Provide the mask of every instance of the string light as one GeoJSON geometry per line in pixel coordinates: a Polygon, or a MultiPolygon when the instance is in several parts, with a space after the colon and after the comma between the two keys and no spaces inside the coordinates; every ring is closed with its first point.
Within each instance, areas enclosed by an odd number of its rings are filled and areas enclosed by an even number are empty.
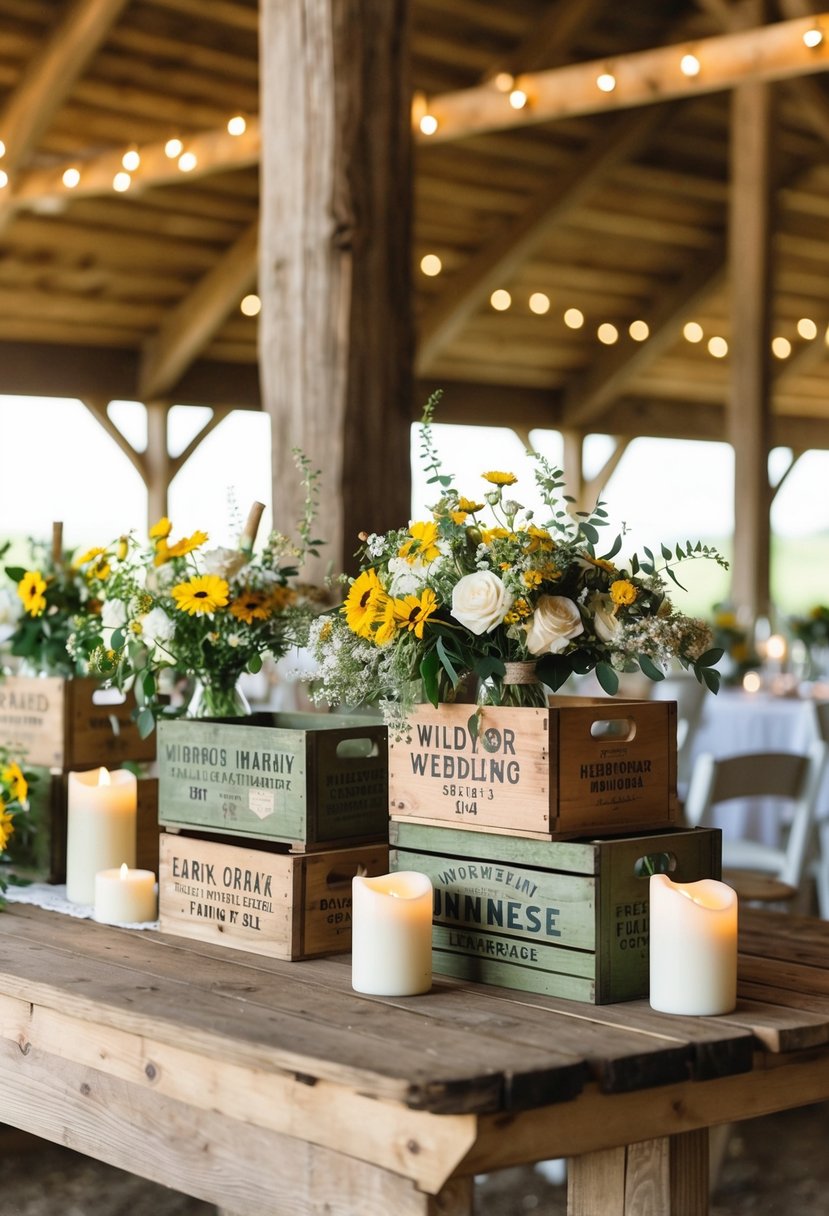
{"type": "Polygon", "coordinates": [[[584,314],[578,308],[568,308],[563,315],[564,322],[567,327],[573,329],[579,329],[583,327],[585,320],[584,314]]]}
{"type": "Polygon", "coordinates": [[[125,170],[132,172],[140,167],[141,159],[139,152],[135,149],[130,149],[122,156],[122,165],[125,170]]]}
{"type": "Polygon", "coordinates": [[[183,150],[183,142],[178,138],[170,138],[165,144],[165,155],[170,159],[175,159],[180,156],[183,150]]]}
{"type": "Polygon", "coordinates": [[[782,359],[788,358],[791,354],[792,350],[792,344],[788,339],[782,336],[776,336],[772,339],[771,348],[773,353],[777,358],[782,359]]]}
{"type": "Polygon", "coordinates": [[[515,78],[511,73],[505,72],[498,72],[494,78],[493,82],[496,90],[502,93],[508,93],[512,90],[515,83],[515,78]]]}
{"type": "Polygon", "coordinates": [[[258,315],[261,309],[261,302],[260,297],[256,294],[248,294],[242,300],[240,304],[240,309],[244,316],[253,317],[258,315]]]}
{"type": "Polygon", "coordinates": [[[596,78],[596,84],[599,90],[605,93],[610,93],[614,91],[616,87],[616,79],[614,75],[608,71],[604,71],[596,78]]]}
{"type": "Polygon", "coordinates": [[[608,323],[601,323],[597,329],[597,336],[600,342],[606,345],[613,345],[619,340],[619,332],[615,325],[608,323]]]}
{"type": "Polygon", "coordinates": [[[807,340],[814,340],[817,336],[818,328],[815,322],[809,318],[801,318],[797,323],[797,331],[799,336],[807,340]]]}
{"type": "Polygon", "coordinates": [[[693,344],[699,343],[703,340],[704,334],[702,327],[699,323],[691,321],[685,324],[683,328],[683,334],[686,340],[693,344]]]}
{"type": "Polygon", "coordinates": [[[80,173],[77,168],[71,167],[65,170],[62,175],[62,181],[65,187],[69,189],[73,189],[80,183],[80,173]]]}
{"type": "Polygon", "coordinates": [[[728,343],[722,336],[712,336],[707,343],[707,349],[712,356],[719,359],[725,357],[728,353],[728,343]]]}
{"type": "Polygon", "coordinates": [[[0,189],[5,188],[8,184],[9,180],[9,176],[5,170],[0,169],[0,189]]]}
{"type": "Polygon", "coordinates": [[[427,113],[422,116],[419,125],[421,132],[425,135],[432,135],[438,130],[438,120],[434,115],[427,113]]]}
{"type": "Polygon", "coordinates": [[[531,294],[529,301],[530,310],[537,315],[544,315],[549,312],[551,304],[550,299],[545,293],[540,292],[536,292],[531,294]]]}
{"type": "Polygon", "coordinates": [[[628,331],[630,336],[634,341],[641,342],[646,340],[649,336],[650,332],[649,327],[645,321],[641,320],[635,320],[630,325],[628,331]]]}
{"type": "Polygon", "coordinates": [[[497,311],[505,311],[510,308],[512,301],[510,293],[503,289],[497,289],[491,294],[490,299],[491,306],[497,311]]]}
{"type": "Polygon", "coordinates": [[[244,134],[247,128],[247,123],[244,115],[236,115],[229,119],[227,125],[227,130],[230,135],[235,136],[240,136],[244,134]]]}
{"type": "Polygon", "coordinates": [[[815,25],[806,30],[802,37],[802,41],[807,48],[813,49],[821,45],[823,41],[823,34],[822,30],[819,26],[815,25]]]}
{"type": "Polygon", "coordinates": [[[420,265],[421,270],[426,276],[433,277],[441,273],[442,267],[442,262],[439,256],[435,254],[425,254],[421,260],[420,265]]]}
{"type": "Polygon", "coordinates": [[[824,340],[825,344],[829,347],[829,325],[827,325],[824,336],[824,340]]]}
{"type": "Polygon", "coordinates": [[[0,139],[0,158],[4,157],[6,150],[6,146],[4,142],[0,139]]]}
{"type": "Polygon", "coordinates": [[[694,53],[685,53],[680,60],[680,69],[683,75],[689,78],[693,78],[699,75],[701,69],[701,65],[700,61],[694,53]]]}
{"type": "Polygon", "coordinates": [[[114,190],[118,192],[125,192],[130,188],[132,178],[128,172],[122,171],[115,174],[112,184],[114,190]]]}
{"type": "Polygon", "coordinates": [[[197,157],[192,151],[181,153],[178,159],[178,166],[179,170],[186,173],[191,171],[196,167],[198,162],[197,157]]]}
{"type": "Polygon", "coordinates": [[[518,110],[525,108],[528,101],[527,93],[521,89],[515,89],[510,93],[509,100],[510,104],[513,109],[518,110]]]}

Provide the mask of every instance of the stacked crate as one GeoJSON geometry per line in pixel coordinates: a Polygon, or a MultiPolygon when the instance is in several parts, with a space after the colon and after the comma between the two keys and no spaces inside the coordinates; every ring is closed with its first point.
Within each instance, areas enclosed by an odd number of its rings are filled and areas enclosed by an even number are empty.
{"type": "Polygon", "coordinates": [[[434,884],[433,963],[435,972],[599,1004],[648,995],[648,896],[650,872],[667,872],[675,882],[720,876],[720,833],[709,829],[682,830],[676,793],[676,703],[552,696],[548,709],[486,707],[472,720],[469,705],[417,706],[407,738],[389,742],[391,868],[425,872],[434,884]]]}
{"type": "Polygon", "coordinates": [[[234,947],[277,958],[296,959],[351,949],[351,882],[355,874],[383,875],[388,869],[388,776],[386,728],[374,722],[363,723],[345,715],[256,713],[245,719],[175,720],[158,725],[159,818],[166,831],[161,838],[159,877],[159,911],[162,931],[234,947]]]}
{"type": "MultiPolygon", "coordinates": [[[[141,739],[132,717],[134,698],[101,687],[95,678],[7,676],[0,681],[0,739],[37,779],[31,790],[29,814],[32,832],[18,832],[19,840],[27,840],[26,852],[19,851],[13,836],[11,851],[14,862],[38,872],[56,884],[65,881],[67,814],[67,774],[103,766],[112,769],[130,762],[142,767],[155,759],[155,739],[141,739]]],[[[157,782],[150,776],[138,780],[137,866],[154,870],[158,869],[157,782]]]]}

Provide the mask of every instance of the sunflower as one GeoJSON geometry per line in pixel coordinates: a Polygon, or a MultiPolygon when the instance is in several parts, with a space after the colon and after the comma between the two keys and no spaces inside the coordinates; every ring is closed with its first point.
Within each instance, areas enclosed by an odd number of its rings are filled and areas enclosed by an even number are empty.
{"type": "Polygon", "coordinates": [[[8,789],[11,797],[22,803],[26,800],[28,789],[28,784],[19,764],[13,762],[0,771],[0,779],[8,789]]]}
{"type": "Polygon", "coordinates": [[[12,816],[6,810],[5,805],[0,798],[0,852],[5,851],[9,840],[14,830],[14,825],[12,816]]]}
{"type": "Polygon", "coordinates": [[[170,534],[172,530],[172,524],[169,518],[165,517],[160,518],[155,525],[152,526],[149,531],[149,537],[154,540],[165,540],[170,534]]]}
{"type": "Polygon", "coordinates": [[[430,521],[416,522],[410,525],[408,532],[411,539],[402,545],[398,551],[398,556],[404,558],[411,564],[418,560],[424,563],[428,563],[440,556],[440,550],[437,543],[439,533],[437,523],[430,521]]]}
{"type": "Polygon", "coordinates": [[[510,486],[516,484],[518,479],[516,475],[509,472],[493,471],[489,471],[482,474],[482,477],[487,481],[496,486],[510,486]]]}
{"type": "Polygon", "coordinates": [[[373,626],[381,613],[388,596],[374,568],[369,568],[358,576],[353,582],[343,605],[348,627],[360,637],[371,638],[373,631],[373,626]]]}
{"type": "Polygon", "coordinates": [[[414,633],[417,638],[422,639],[425,623],[438,610],[438,603],[435,593],[429,588],[425,588],[420,597],[411,595],[394,600],[394,616],[400,627],[414,633]]]}
{"type": "Polygon", "coordinates": [[[207,533],[197,529],[189,538],[183,538],[172,545],[166,547],[166,554],[167,558],[181,557],[197,549],[206,542],[209,538],[207,533]]]}
{"type": "Polygon", "coordinates": [[[609,589],[611,598],[614,604],[618,606],[628,606],[634,603],[637,597],[637,591],[633,583],[626,579],[617,579],[611,584],[609,589]]]}
{"type": "Polygon", "coordinates": [[[89,549],[79,556],[74,559],[73,563],[73,567],[77,569],[91,562],[95,559],[105,555],[106,551],[103,547],[94,547],[89,549]]]}
{"type": "Polygon", "coordinates": [[[39,571],[26,571],[17,586],[17,594],[24,604],[25,610],[30,616],[35,617],[41,616],[46,607],[46,600],[44,594],[47,584],[39,571]]]}
{"type": "Polygon", "coordinates": [[[296,588],[285,586],[276,586],[271,590],[268,600],[271,610],[277,612],[296,602],[298,595],[296,588]]]}
{"type": "Polygon", "coordinates": [[[214,575],[204,575],[191,578],[188,582],[175,585],[171,593],[179,609],[191,615],[211,614],[218,608],[223,607],[228,603],[229,593],[229,586],[226,580],[214,575]]]}
{"type": "Polygon", "coordinates": [[[380,647],[385,646],[392,642],[399,631],[400,626],[395,613],[395,600],[388,598],[383,607],[379,621],[379,625],[373,635],[374,642],[380,647]]]}
{"type": "Polygon", "coordinates": [[[268,619],[273,611],[267,595],[263,592],[245,588],[232,602],[230,608],[231,615],[247,624],[252,625],[256,620],[263,621],[268,619]]]}

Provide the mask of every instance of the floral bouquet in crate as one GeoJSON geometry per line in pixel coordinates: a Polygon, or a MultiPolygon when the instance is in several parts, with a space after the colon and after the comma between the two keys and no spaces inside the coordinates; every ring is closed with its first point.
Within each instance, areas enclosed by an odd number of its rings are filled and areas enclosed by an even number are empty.
{"type": "MultiPolygon", "coordinates": [[[[120,688],[133,687],[137,703],[137,725],[143,737],[151,732],[158,716],[222,717],[243,715],[250,710],[237,686],[243,672],[258,672],[266,655],[278,658],[306,642],[312,617],[318,612],[326,593],[297,581],[299,565],[321,542],[313,537],[317,479],[304,457],[297,455],[306,492],[305,514],[299,525],[300,544],[273,531],[258,556],[252,553],[262,505],[256,503],[236,549],[206,548],[209,538],[203,530],[174,540],[171,520],[163,518],[151,528],[146,543],[130,534],[105,551],[110,568],[102,592],[101,637],[85,640],[88,669],[120,688]],[[161,684],[165,676],[190,677],[196,689],[188,704],[174,708],[166,703],[161,684]]],[[[76,652],[81,639],[69,638],[69,648],[76,652]]]]}
{"type": "MultiPolygon", "coordinates": [[[[29,809],[28,798],[30,778],[23,770],[8,748],[0,745],[0,862],[11,862],[8,849],[18,823],[22,824],[29,809]]],[[[10,880],[0,871],[0,910],[6,905],[3,896],[10,880]]]]}
{"type": "Polygon", "coordinates": [[[62,524],[54,523],[52,544],[30,539],[30,562],[25,566],[5,566],[5,574],[15,583],[19,606],[19,615],[6,642],[12,655],[20,658],[29,673],[68,677],[86,674],[86,664],[82,654],[67,651],[67,640],[80,632],[92,639],[100,633],[101,598],[99,589],[109,573],[108,559],[101,549],[75,554],[62,550],[62,524]]]}
{"type": "Polygon", "coordinates": [[[590,512],[571,513],[560,471],[534,452],[535,478],[546,510],[538,520],[514,498],[516,477],[507,471],[483,472],[483,493],[472,498],[462,495],[442,470],[430,433],[438,393],[427,402],[422,423],[422,458],[439,497],[430,517],[381,535],[362,535],[361,572],[349,585],[343,606],[313,623],[310,643],[319,668],[312,696],[317,702],[357,704],[381,701],[390,725],[403,727],[413,702],[426,698],[434,705],[455,699],[470,680],[477,682],[479,703],[546,706],[547,688],[558,690],[572,674],[594,672],[607,694],[618,691],[618,673],[638,670],[659,681],[674,660],[712,690],[719,689],[719,673],[713,668],[723,652],[713,647],[710,626],[676,610],[667,595],[669,581],[681,587],[675,568],[684,562],[705,557],[727,565],[716,551],[696,542],[687,544],[620,560],[621,535],[603,548],[599,539],[609,520],[601,502],[590,512]]]}

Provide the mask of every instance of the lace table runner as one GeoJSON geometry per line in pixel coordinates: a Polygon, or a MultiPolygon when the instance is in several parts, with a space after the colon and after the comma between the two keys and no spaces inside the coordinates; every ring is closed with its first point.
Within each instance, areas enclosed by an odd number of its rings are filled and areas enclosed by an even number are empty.
{"type": "MultiPolygon", "coordinates": [[[[54,885],[43,883],[32,883],[25,886],[9,885],[4,896],[7,902],[33,905],[52,911],[79,918],[94,919],[94,909],[92,905],[72,903],[66,899],[66,885],[54,885]]],[[[158,929],[160,923],[156,920],[151,922],[129,923],[119,923],[118,927],[125,927],[133,929],[158,929]]]]}

